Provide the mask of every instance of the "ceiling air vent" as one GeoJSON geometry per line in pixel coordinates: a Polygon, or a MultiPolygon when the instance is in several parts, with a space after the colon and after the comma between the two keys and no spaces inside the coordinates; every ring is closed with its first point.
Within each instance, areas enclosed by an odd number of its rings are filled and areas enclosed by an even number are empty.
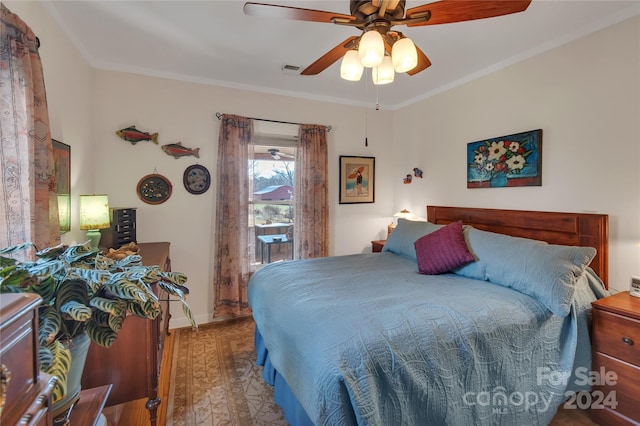
{"type": "Polygon", "coordinates": [[[290,75],[298,75],[301,68],[300,66],[286,64],[281,67],[281,69],[285,74],[290,75]]]}

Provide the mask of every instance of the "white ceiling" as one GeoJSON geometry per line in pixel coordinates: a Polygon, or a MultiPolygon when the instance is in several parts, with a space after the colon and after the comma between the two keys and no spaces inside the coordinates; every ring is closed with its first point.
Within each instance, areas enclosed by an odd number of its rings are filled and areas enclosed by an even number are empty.
{"type": "MultiPolygon", "coordinates": [[[[399,74],[391,85],[375,86],[363,75],[361,82],[346,82],[339,77],[340,60],[317,76],[304,76],[282,70],[283,65],[296,65],[303,69],[349,36],[358,35],[358,29],[325,23],[307,22],[243,15],[243,1],[54,1],[43,1],[45,7],[92,66],[99,69],[120,71],[242,89],[357,105],[372,106],[378,100],[382,109],[396,109],[609,26],[640,13],[640,1],[533,0],[527,10],[521,13],[470,22],[417,27],[395,27],[413,40],[431,60],[432,66],[413,76],[399,74]]],[[[261,0],[261,2],[350,14],[348,1],[281,1],[261,0]]],[[[406,9],[429,2],[407,0],[406,9]]],[[[41,40],[43,49],[47,49],[47,40],[41,40]]],[[[599,52],[593,52],[595,63],[599,52]]]]}

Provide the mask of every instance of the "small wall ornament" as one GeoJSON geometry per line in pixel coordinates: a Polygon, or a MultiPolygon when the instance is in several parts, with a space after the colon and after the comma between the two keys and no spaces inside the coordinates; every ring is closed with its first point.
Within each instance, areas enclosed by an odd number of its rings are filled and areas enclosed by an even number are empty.
{"type": "Polygon", "coordinates": [[[183,175],[183,183],[186,190],[192,194],[198,195],[206,192],[210,185],[211,180],[209,172],[206,167],[196,164],[186,168],[183,175]]]}
{"type": "Polygon", "coordinates": [[[180,157],[187,156],[194,156],[199,159],[199,148],[194,149],[183,146],[181,141],[176,143],[168,144],[161,146],[162,150],[168,155],[173,156],[176,160],[180,157]]]}
{"type": "Polygon", "coordinates": [[[134,145],[141,141],[150,141],[154,143],[154,144],[158,144],[158,133],[156,132],[152,134],[136,129],[134,125],[121,129],[115,132],[116,135],[125,141],[129,142],[134,145]]]}
{"type": "Polygon", "coordinates": [[[137,193],[140,199],[145,203],[154,205],[163,203],[169,199],[172,192],[172,184],[167,178],[159,174],[154,169],[154,173],[145,176],[138,182],[137,189],[137,193]]]}

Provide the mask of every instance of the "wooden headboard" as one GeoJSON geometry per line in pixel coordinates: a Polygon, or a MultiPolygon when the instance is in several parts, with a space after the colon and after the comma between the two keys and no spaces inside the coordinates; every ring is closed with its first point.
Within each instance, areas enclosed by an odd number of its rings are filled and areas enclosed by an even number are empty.
{"type": "Polygon", "coordinates": [[[590,266],[599,276],[608,289],[608,215],[604,214],[572,213],[535,211],[491,209],[439,206],[427,206],[427,220],[432,223],[439,224],[446,224],[460,220],[464,223],[479,229],[514,236],[546,241],[551,244],[595,247],[597,253],[590,266]]]}

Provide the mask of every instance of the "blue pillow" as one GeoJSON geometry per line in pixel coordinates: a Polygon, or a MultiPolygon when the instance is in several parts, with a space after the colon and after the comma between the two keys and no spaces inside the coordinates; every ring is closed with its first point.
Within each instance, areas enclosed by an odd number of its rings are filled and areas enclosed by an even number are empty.
{"type": "Polygon", "coordinates": [[[597,253],[593,247],[585,247],[554,245],[545,242],[484,231],[471,227],[465,227],[464,234],[467,245],[478,261],[453,269],[452,272],[471,278],[489,281],[496,284],[511,288],[533,297],[542,303],[552,312],[561,318],[569,314],[575,290],[575,284],[597,253]]]}
{"type": "Polygon", "coordinates": [[[384,252],[391,252],[413,260],[417,262],[416,250],[415,250],[414,242],[423,236],[432,232],[442,227],[442,225],[437,225],[429,222],[421,221],[411,221],[403,218],[399,218],[395,229],[388,238],[382,250],[384,252]]]}

